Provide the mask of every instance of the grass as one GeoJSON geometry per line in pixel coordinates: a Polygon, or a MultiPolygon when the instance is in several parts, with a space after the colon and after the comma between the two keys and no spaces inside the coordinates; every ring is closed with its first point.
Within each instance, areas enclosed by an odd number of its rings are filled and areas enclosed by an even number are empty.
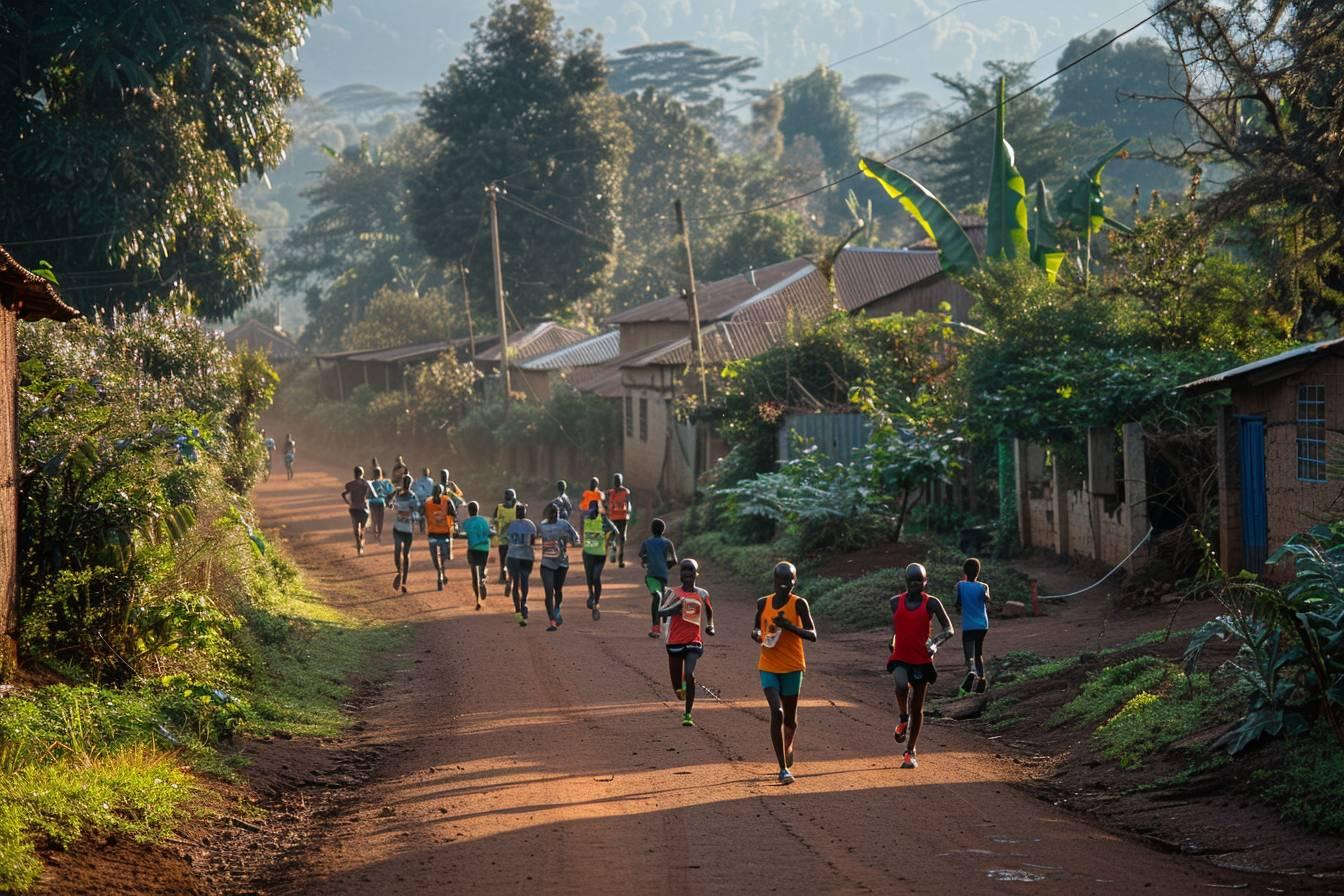
{"type": "Polygon", "coordinates": [[[1093,732],[1092,741],[1102,755],[1126,770],[1138,769],[1149,758],[1180,740],[1207,729],[1225,719],[1230,703],[1240,703],[1242,698],[1235,691],[1203,674],[1198,674],[1184,681],[1169,680],[1160,691],[1141,691],[1128,700],[1118,711],[1093,732]]]}
{"type": "Polygon", "coordinates": [[[322,603],[305,587],[296,569],[272,546],[248,541],[238,551],[221,551],[216,587],[233,593],[235,614],[225,635],[195,655],[177,658],[158,676],[142,675],[120,689],[82,682],[41,687],[0,700],[0,891],[22,892],[31,888],[41,874],[40,844],[69,848],[84,834],[119,833],[144,842],[163,837],[192,805],[199,788],[191,773],[228,777],[235,772],[217,745],[237,734],[268,734],[281,729],[293,735],[328,736],[341,731],[348,719],[341,707],[350,697],[352,674],[374,677],[381,673],[378,657],[390,657],[405,637],[405,630],[364,624],[322,603]]]}
{"type": "Polygon", "coordinates": [[[724,570],[733,578],[755,585],[762,595],[772,590],[772,575],[774,566],[782,560],[788,560],[801,567],[799,543],[796,539],[786,535],[767,543],[755,544],[742,543],[739,538],[713,530],[687,536],[677,543],[679,556],[697,558],[703,565],[706,559],[724,570]]]}
{"type": "Polygon", "coordinates": [[[1110,716],[1116,708],[1126,703],[1140,693],[1157,689],[1180,673],[1169,661],[1151,656],[1141,656],[1104,669],[1083,685],[1077,696],[1058,710],[1047,723],[1052,727],[1078,722],[1095,725],[1110,716]]]}
{"type": "Polygon", "coordinates": [[[1327,730],[1316,730],[1304,735],[1287,739],[1282,744],[1282,756],[1271,768],[1257,771],[1252,776],[1260,797],[1279,809],[1281,817],[1317,833],[1334,836],[1344,836],[1344,752],[1327,730]]]}

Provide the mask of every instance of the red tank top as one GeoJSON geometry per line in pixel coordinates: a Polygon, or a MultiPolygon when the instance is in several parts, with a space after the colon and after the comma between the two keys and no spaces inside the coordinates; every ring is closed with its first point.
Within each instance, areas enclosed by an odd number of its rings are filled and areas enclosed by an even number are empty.
{"type": "Polygon", "coordinates": [[[914,665],[923,665],[932,662],[925,644],[930,637],[932,628],[932,616],[928,607],[929,595],[925,594],[918,608],[909,610],[906,603],[907,592],[898,596],[896,608],[892,615],[892,629],[895,636],[895,645],[888,662],[901,662],[914,665]]]}

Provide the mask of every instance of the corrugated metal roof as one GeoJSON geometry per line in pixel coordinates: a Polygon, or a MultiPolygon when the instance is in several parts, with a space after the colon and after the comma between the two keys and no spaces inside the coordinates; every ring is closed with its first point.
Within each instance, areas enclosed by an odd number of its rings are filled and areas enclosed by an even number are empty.
{"type": "Polygon", "coordinates": [[[574,368],[565,374],[565,381],[577,391],[608,398],[620,398],[624,392],[620,367],[609,363],[594,366],[574,368]]]}
{"type": "Polygon", "coordinates": [[[18,317],[23,320],[54,319],[60,321],[67,321],[79,316],[79,312],[63,302],[54,284],[50,281],[30,271],[16,261],[4,247],[0,245],[0,303],[15,310],[18,317]]]}
{"type": "Polygon", "coordinates": [[[619,355],[620,343],[619,330],[612,330],[588,338],[545,354],[534,357],[516,366],[529,370],[559,370],[597,365],[613,359],[619,355]]]}
{"type": "MultiPolygon", "coordinates": [[[[807,259],[793,259],[725,279],[697,285],[697,297],[701,321],[707,323],[726,318],[744,301],[812,264],[807,259]]],[[[609,324],[668,321],[686,321],[688,317],[684,298],[678,293],[619,312],[605,320],[609,324]]]]}
{"type": "MultiPolygon", "coordinates": [[[[544,321],[517,335],[509,334],[508,351],[513,364],[546,354],[571,345],[587,338],[588,334],[561,326],[552,321],[544,321]]],[[[487,349],[478,351],[477,361],[498,363],[500,359],[500,348],[497,344],[487,349]]]]}
{"type": "Polygon", "coordinates": [[[1320,353],[1326,353],[1344,355],[1344,336],[1332,339],[1304,345],[1267,358],[1252,362],[1184,384],[1181,388],[1196,394],[1233,386],[1232,381],[1252,373],[1268,373],[1276,366],[1320,353]]]}
{"type": "Polygon", "coordinates": [[[322,361],[348,361],[356,363],[389,363],[418,361],[435,357],[449,349],[449,343],[442,341],[435,341],[378,349],[325,353],[315,356],[322,361]]]}
{"type": "MultiPolygon", "coordinates": [[[[758,355],[782,343],[787,333],[787,323],[774,321],[760,321],[740,322],[720,321],[702,330],[701,338],[705,364],[720,364],[758,355]]],[[[691,362],[691,350],[689,337],[683,337],[635,357],[620,366],[631,368],[657,366],[685,366],[691,362]]]]}
{"type": "Polygon", "coordinates": [[[766,289],[736,307],[729,318],[732,322],[757,322],[795,320],[810,321],[819,320],[836,310],[835,297],[831,295],[823,276],[812,264],[804,268],[774,286],[766,289]]]}
{"type": "MultiPolygon", "coordinates": [[[[987,222],[984,217],[972,215],[956,215],[957,219],[979,256],[983,258],[986,252],[987,238],[987,222]]],[[[906,247],[913,250],[936,250],[936,245],[931,238],[926,237],[906,247]]]]}
{"type": "Polygon", "coordinates": [[[841,252],[836,264],[835,275],[836,297],[843,309],[850,312],[859,310],[879,299],[910,287],[926,279],[943,275],[936,250],[898,250],[854,247],[848,247],[841,252]]]}

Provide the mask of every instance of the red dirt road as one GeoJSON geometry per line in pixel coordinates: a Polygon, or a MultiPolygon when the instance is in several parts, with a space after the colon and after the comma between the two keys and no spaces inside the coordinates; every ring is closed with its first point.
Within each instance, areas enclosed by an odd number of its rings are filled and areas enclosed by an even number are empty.
{"type": "MultiPolygon", "coordinates": [[[[338,803],[303,849],[266,883],[266,892],[319,894],[496,893],[904,893],[1194,893],[1211,886],[1300,892],[1293,882],[1241,875],[1111,835],[1012,786],[1023,771],[986,741],[935,721],[925,727],[919,770],[902,772],[891,734],[894,706],[882,637],[829,637],[824,618],[817,619],[821,640],[809,648],[793,787],[778,786],[755,667],[757,646],[749,639],[754,596],[727,585],[708,567],[701,581],[714,598],[718,637],[708,640],[698,673],[722,700],[701,693],[694,712],[699,727],[682,729],[661,643],[647,638],[647,601],[636,564],[607,571],[601,621],[590,621],[580,566],[572,570],[561,630],[547,634],[540,581],[532,580],[532,625],[517,627],[494,566],[485,610],[475,613],[460,541],[444,592],[436,591],[424,539],[417,535],[410,595],[393,593],[391,545],[376,545],[357,559],[334,474],[304,470],[292,483],[278,477],[257,487],[255,499],[268,532],[284,539],[315,587],[349,610],[413,625],[413,636],[381,698],[361,713],[362,727],[332,749],[382,749],[382,758],[371,779],[338,803]]],[[[470,483],[469,493],[493,508],[500,483],[470,483]]],[[[957,675],[961,659],[948,655],[943,675],[957,675]]]]}

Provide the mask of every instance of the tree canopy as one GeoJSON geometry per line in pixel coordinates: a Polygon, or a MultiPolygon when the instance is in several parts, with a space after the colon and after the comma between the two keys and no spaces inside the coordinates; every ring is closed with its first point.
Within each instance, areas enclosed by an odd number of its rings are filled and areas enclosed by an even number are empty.
{"type": "Polygon", "coordinates": [[[278,162],[291,133],[283,110],[302,94],[298,73],[285,62],[284,54],[301,43],[308,18],[328,6],[323,0],[176,0],[129,4],[115,0],[54,0],[45,4],[6,5],[0,12],[0,118],[9,123],[0,139],[0,234],[26,236],[10,243],[25,261],[48,260],[58,273],[65,298],[86,311],[115,304],[189,307],[207,318],[224,318],[245,304],[262,277],[260,255],[250,238],[254,227],[232,202],[235,188],[250,176],[261,176],[278,162]]]}
{"type": "Polygon", "coordinates": [[[760,60],[754,57],[727,55],[683,41],[670,41],[629,47],[608,59],[610,89],[618,94],[637,93],[650,89],[688,104],[706,104],[755,80],[753,71],[761,65],[760,60]]]}

